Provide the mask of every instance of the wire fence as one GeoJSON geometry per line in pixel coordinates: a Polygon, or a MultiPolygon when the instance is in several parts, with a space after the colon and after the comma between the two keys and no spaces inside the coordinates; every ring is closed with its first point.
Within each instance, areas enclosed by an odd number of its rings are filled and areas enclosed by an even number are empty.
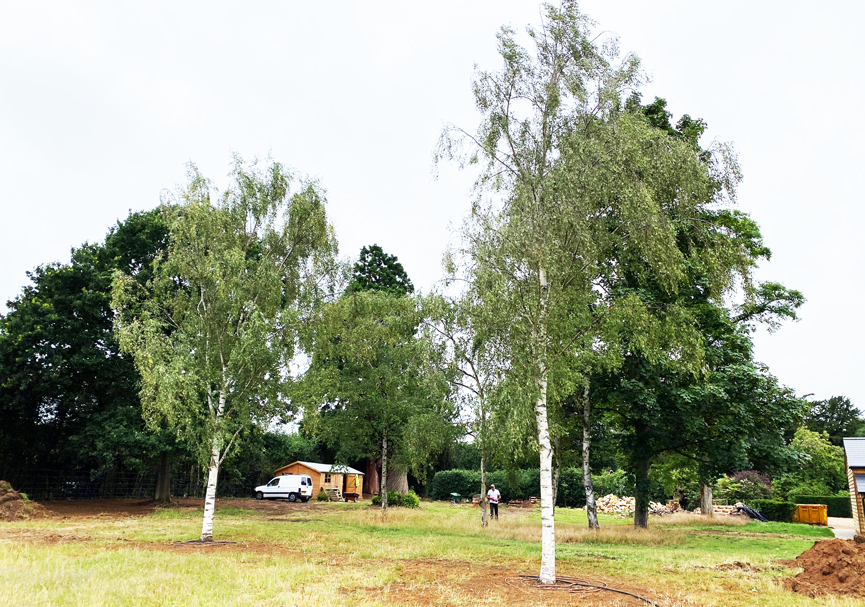
{"type": "MultiPolygon", "coordinates": [[[[152,499],[155,495],[157,476],[155,472],[138,473],[134,472],[94,474],[90,472],[55,470],[42,470],[34,472],[22,472],[10,476],[10,481],[15,489],[36,501],[98,499],[152,499]]],[[[176,497],[205,497],[207,475],[196,467],[181,473],[173,472],[171,482],[171,496],[176,497]]],[[[219,497],[248,497],[252,495],[255,483],[235,478],[222,478],[221,474],[217,487],[219,497]]]]}

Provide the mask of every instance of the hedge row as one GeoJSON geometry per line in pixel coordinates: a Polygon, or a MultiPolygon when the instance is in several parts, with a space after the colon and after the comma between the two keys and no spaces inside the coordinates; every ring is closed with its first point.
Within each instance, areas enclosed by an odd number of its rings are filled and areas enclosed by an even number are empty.
{"type": "MultiPolygon", "coordinates": [[[[503,502],[540,495],[540,475],[538,469],[510,471],[493,471],[487,473],[487,487],[494,483],[501,493],[503,502]]],[[[435,500],[449,500],[452,493],[458,493],[464,498],[468,498],[480,492],[480,471],[472,470],[449,470],[436,472],[430,484],[429,495],[435,500]]],[[[585,505],[585,491],[581,470],[573,468],[562,470],[559,480],[556,504],[562,507],[581,507],[585,505]]],[[[598,497],[612,493],[621,496],[634,494],[632,484],[627,474],[621,471],[593,475],[594,491],[598,497]]]]}
{"type": "Polygon", "coordinates": [[[796,510],[796,504],[792,502],[785,502],[773,500],[759,499],[753,499],[748,504],[750,507],[760,512],[771,521],[782,522],[793,522],[794,515],[796,510]]]}
{"type": "Polygon", "coordinates": [[[844,497],[832,496],[794,495],[789,497],[798,504],[823,504],[827,505],[827,516],[834,517],[850,518],[853,516],[851,502],[849,496],[844,497]]]}

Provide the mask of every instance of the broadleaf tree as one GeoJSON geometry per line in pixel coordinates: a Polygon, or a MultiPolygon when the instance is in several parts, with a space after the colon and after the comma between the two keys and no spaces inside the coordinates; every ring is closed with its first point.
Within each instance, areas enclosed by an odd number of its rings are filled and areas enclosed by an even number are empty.
{"type": "Polygon", "coordinates": [[[0,476],[15,483],[44,470],[85,471],[95,478],[128,471],[145,472],[159,455],[174,442],[167,435],[145,431],[137,387],[138,375],[130,359],[123,357],[112,329],[111,288],[112,272],[120,267],[141,282],[147,281],[153,257],[165,248],[167,231],[158,212],[134,213],[111,228],[103,243],[89,244],[73,249],[69,263],[43,265],[28,274],[32,282],[9,305],[9,312],[0,318],[0,442],[6,447],[0,451],[0,476]]]}
{"type": "Polygon", "coordinates": [[[430,338],[438,345],[442,363],[448,367],[447,377],[453,386],[452,397],[462,415],[467,417],[466,427],[467,433],[472,438],[479,455],[480,483],[481,527],[487,527],[488,521],[486,471],[490,461],[494,436],[491,430],[491,419],[495,404],[496,391],[502,380],[503,369],[499,343],[501,332],[484,334],[481,328],[493,320],[484,316],[485,310],[475,297],[476,293],[470,290],[460,297],[452,298],[436,294],[428,298],[426,304],[427,313],[425,322],[430,338]]]}
{"type": "MultiPolygon", "coordinates": [[[[634,293],[621,296],[609,290],[623,268],[617,261],[624,255],[641,262],[641,272],[652,277],[666,290],[673,293],[687,274],[671,216],[693,217],[702,205],[720,203],[738,179],[737,167],[724,149],[707,164],[687,142],[676,142],[624,107],[626,98],[642,81],[638,58],[620,54],[615,40],[591,34],[592,22],[578,11],[576,2],[566,1],[559,7],[544,5],[542,27],[528,29],[535,53],[519,45],[511,28],[501,29],[498,48],[504,64],[499,72],[479,72],[474,83],[475,102],[484,119],[475,135],[458,128],[445,129],[437,157],[454,158],[465,164],[481,164],[472,213],[463,231],[463,276],[475,287],[491,316],[513,320],[507,326],[508,376],[503,386],[512,390],[510,420],[528,419],[524,408],[531,405],[540,457],[542,541],[540,583],[555,583],[555,535],[552,480],[552,451],[549,406],[585,388],[592,373],[621,363],[618,326],[629,325],[640,338],[632,346],[658,357],[674,352],[684,364],[697,365],[703,351],[687,311],[677,306],[658,312],[634,293]]],[[[729,266],[721,264],[717,279],[729,284],[729,266]]]]}
{"type": "Polygon", "coordinates": [[[319,307],[316,318],[309,326],[306,344],[312,355],[303,383],[306,402],[303,426],[335,448],[339,463],[365,458],[381,459],[380,493],[382,510],[387,511],[388,470],[394,466],[424,480],[433,457],[446,448],[457,433],[455,409],[448,399],[449,389],[446,374],[440,367],[440,350],[426,333],[424,300],[411,296],[414,287],[397,257],[386,253],[377,245],[362,248],[359,261],[354,265],[350,284],[340,297],[319,307]]]}
{"type": "Polygon", "coordinates": [[[438,363],[436,351],[419,330],[422,319],[420,304],[415,298],[374,291],[352,291],[323,307],[310,335],[312,359],[304,378],[306,401],[304,428],[335,448],[338,462],[343,463],[363,458],[381,459],[380,493],[382,511],[388,510],[387,487],[389,469],[395,466],[423,479],[434,456],[446,448],[455,435],[453,406],[447,401],[448,387],[438,363]]]}
{"type": "MultiPolygon", "coordinates": [[[[645,349],[645,332],[638,326],[624,325],[619,333],[624,367],[616,373],[598,374],[604,381],[620,385],[613,420],[630,472],[636,476],[636,527],[648,525],[648,473],[654,459],[662,453],[673,453],[694,458],[703,482],[703,510],[711,513],[711,485],[718,474],[738,465],[746,465],[749,457],[769,462],[786,460],[782,432],[797,421],[797,400],[752,359],[749,333],[758,322],[775,331],[784,319],[796,320],[796,310],[804,300],[802,294],[773,282],[754,285],[751,274],[758,261],[770,257],[757,225],[746,213],[731,208],[718,194],[726,192],[727,200],[734,200],[738,171],[734,164],[732,174],[718,170],[718,157],[730,152],[724,148],[704,150],[698,145],[706,123],[684,115],[673,128],[663,98],[641,107],[638,94],[632,94],[626,103],[625,114],[656,131],[653,137],[691,156],[691,163],[683,157],[679,174],[691,171],[702,175],[700,189],[689,188],[696,204],[684,209],[679,201],[684,181],[657,190],[681,260],[674,289],[655,273],[646,271],[645,259],[621,248],[615,258],[616,273],[605,275],[604,290],[619,298],[639,298],[656,318],[679,316],[679,326],[690,327],[701,355],[697,358],[683,356],[674,338],[661,350],[645,349]],[[726,309],[724,299],[738,283],[745,295],[745,301],[734,309],[726,309]]],[[[609,395],[603,389],[594,392],[609,408],[609,395]]]]}
{"type": "Polygon", "coordinates": [[[162,206],[170,241],[167,251],[154,262],[152,279],[144,286],[119,271],[115,276],[113,304],[118,311],[116,326],[122,349],[132,355],[141,377],[141,400],[149,423],[165,423],[199,447],[208,472],[201,540],[211,542],[219,467],[245,430],[255,424],[265,425],[288,405],[289,364],[295,353],[300,318],[306,306],[317,297],[336,250],[335,238],[326,218],[324,194],[314,184],[302,182],[292,191],[292,176],[277,162],[245,164],[236,156],[230,186],[216,196],[210,183],[192,165],[178,204],[162,206]]]}

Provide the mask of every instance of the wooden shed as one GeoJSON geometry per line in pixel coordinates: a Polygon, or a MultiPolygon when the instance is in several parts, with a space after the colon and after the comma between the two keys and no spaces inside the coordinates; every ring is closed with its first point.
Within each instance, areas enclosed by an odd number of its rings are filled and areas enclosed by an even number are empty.
{"type": "Polygon", "coordinates": [[[865,437],[860,438],[843,438],[845,453],[845,463],[856,534],[865,535],[865,437]]]}
{"type": "Polygon", "coordinates": [[[276,477],[285,474],[307,474],[311,477],[313,485],[313,500],[317,497],[322,488],[332,493],[336,493],[337,499],[343,500],[347,494],[355,494],[359,497],[362,493],[364,473],[348,466],[297,461],[275,470],[276,477]]]}

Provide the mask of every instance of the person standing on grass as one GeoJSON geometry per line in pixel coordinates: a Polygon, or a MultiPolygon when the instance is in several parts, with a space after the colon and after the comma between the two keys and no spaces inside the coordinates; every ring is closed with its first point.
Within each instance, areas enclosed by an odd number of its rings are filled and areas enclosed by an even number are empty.
{"type": "Polygon", "coordinates": [[[490,506],[490,514],[491,518],[498,519],[498,505],[501,498],[501,493],[496,489],[495,484],[491,485],[487,495],[490,506]]]}

